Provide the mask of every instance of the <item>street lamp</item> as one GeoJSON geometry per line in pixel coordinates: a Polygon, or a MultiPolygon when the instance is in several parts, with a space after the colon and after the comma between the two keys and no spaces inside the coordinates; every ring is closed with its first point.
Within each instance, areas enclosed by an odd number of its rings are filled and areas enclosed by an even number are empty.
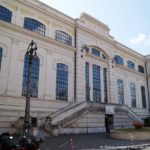
{"type": "Polygon", "coordinates": [[[32,41],[31,42],[28,47],[27,50],[26,54],[28,61],[28,71],[27,86],[26,101],[25,113],[24,122],[22,135],[21,140],[22,143],[23,141],[23,144],[28,143],[30,143],[30,130],[31,126],[30,117],[30,100],[31,92],[30,94],[31,88],[30,90],[31,86],[31,79],[32,67],[32,63],[34,58],[37,58],[37,52],[36,54],[37,47],[36,43],[32,41]]]}
{"type": "Polygon", "coordinates": [[[86,52],[88,49],[87,45],[85,43],[83,46],[82,44],[81,51],[81,58],[83,58],[84,49],[86,52]]]}

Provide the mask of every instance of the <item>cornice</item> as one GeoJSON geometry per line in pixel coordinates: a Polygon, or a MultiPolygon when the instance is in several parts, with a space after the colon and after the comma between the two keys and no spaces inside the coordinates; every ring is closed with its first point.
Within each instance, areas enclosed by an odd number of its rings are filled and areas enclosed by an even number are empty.
{"type": "Polygon", "coordinates": [[[45,12],[45,9],[42,9],[40,6],[34,5],[35,4],[26,0],[17,0],[24,5],[28,5],[27,6],[32,8],[33,9],[39,11],[37,12],[41,11],[40,12],[49,16],[60,21],[61,22],[62,22],[70,26],[74,27],[75,25],[75,20],[69,16],[68,16],[65,14],[47,5],[43,3],[38,0],[37,1],[39,4],[44,6],[48,8],[49,9],[51,9],[56,12],[68,18],[69,20],[70,18],[70,21],[66,20],[67,19],[62,18],[55,14],[47,10],[45,12]]]}
{"type": "MultiPolygon", "coordinates": [[[[43,101],[43,99],[44,99],[45,103],[47,100],[47,102],[58,103],[63,103],[61,104],[65,103],[63,104],[71,103],[69,101],[65,101],[59,100],[56,101],[55,99],[49,99],[42,98],[37,98],[31,97],[32,101],[38,101],[36,100],[44,102],[43,101]]],[[[24,99],[25,101],[25,97],[23,96],[16,96],[10,95],[12,96],[5,94],[0,94],[0,97],[9,98],[13,98],[19,101],[21,100],[19,99],[24,99]]]]}
{"type": "Polygon", "coordinates": [[[141,60],[144,61],[144,56],[141,54],[133,50],[122,44],[117,41],[114,40],[114,47],[120,50],[121,50],[127,54],[132,55],[130,56],[136,57],[136,58],[141,60]],[[124,47],[124,48],[123,49],[123,47],[124,47]]]}
{"type": "Polygon", "coordinates": [[[24,35],[35,38],[46,43],[49,43],[55,46],[58,46],[67,50],[76,51],[76,48],[72,47],[73,46],[69,46],[61,42],[59,42],[49,37],[41,35],[37,33],[33,32],[29,30],[27,30],[19,26],[9,23],[2,21],[0,21],[0,27],[1,27],[5,28],[9,30],[16,31],[18,33],[22,33],[24,35]]]}
{"type": "Polygon", "coordinates": [[[139,72],[139,71],[128,68],[128,67],[117,64],[115,64],[115,68],[116,67],[129,72],[132,73],[137,74],[141,76],[146,77],[146,75],[142,73],[139,72]]]}

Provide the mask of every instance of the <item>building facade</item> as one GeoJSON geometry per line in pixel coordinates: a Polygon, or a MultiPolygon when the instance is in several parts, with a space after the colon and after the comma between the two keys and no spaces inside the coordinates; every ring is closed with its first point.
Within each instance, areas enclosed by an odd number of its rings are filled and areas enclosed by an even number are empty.
{"type": "Polygon", "coordinates": [[[28,62],[28,58],[25,54],[28,46],[32,40],[37,43],[38,48],[37,52],[38,58],[33,59],[31,79],[31,117],[36,120],[35,126],[40,127],[45,126],[46,130],[52,134],[73,133],[82,133],[99,132],[107,130],[107,124],[110,119],[113,128],[131,126],[134,121],[139,121],[149,116],[149,98],[150,80],[149,76],[150,68],[150,56],[144,56],[136,52],[116,41],[109,33],[110,30],[108,26],[96,19],[86,13],[82,13],[80,18],[74,19],[36,0],[0,0],[0,132],[9,131],[15,131],[11,129],[20,128],[18,121],[24,116],[27,76],[28,62]]]}

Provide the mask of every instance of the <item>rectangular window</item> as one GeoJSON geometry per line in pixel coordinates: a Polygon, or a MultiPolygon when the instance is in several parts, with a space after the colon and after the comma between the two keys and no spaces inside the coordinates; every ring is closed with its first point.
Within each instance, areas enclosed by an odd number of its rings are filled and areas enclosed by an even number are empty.
{"type": "Polygon", "coordinates": [[[104,89],[104,102],[107,103],[108,102],[107,91],[107,69],[105,67],[103,70],[103,75],[104,89]]]}
{"type": "Polygon", "coordinates": [[[58,100],[62,100],[67,101],[68,99],[68,66],[64,64],[60,63],[58,63],[57,66],[56,81],[56,99],[58,100]]]}
{"type": "Polygon", "coordinates": [[[89,101],[90,101],[90,90],[89,77],[89,64],[87,61],[85,64],[85,75],[86,89],[86,100],[89,101]]]}
{"type": "Polygon", "coordinates": [[[146,108],[146,100],[145,91],[145,87],[143,86],[141,86],[141,90],[142,100],[142,107],[145,108],[146,108]]]}
{"type": "Polygon", "coordinates": [[[97,102],[100,101],[101,101],[101,95],[100,80],[100,67],[96,65],[93,65],[93,100],[97,102]]]}
{"type": "Polygon", "coordinates": [[[2,59],[3,49],[0,47],[0,69],[1,71],[1,67],[2,59]]]}

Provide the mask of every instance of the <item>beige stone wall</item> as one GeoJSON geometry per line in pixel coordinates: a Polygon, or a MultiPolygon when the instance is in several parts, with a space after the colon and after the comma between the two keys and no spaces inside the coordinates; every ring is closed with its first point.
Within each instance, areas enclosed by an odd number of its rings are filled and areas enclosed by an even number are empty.
{"type": "Polygon", "coordinates": [[[86,128],[93,128],[91,127],[100,128],[104,128],[105,126],[105,121],[104,123],[105,119],[104,121],[105,116],[103,112],[94,112],[96,113],[92,112],[90,112],[88,113],[82,117],[72,125],[72,127],[79,128],[79,127],[86,128]]]}
{"type": "MultiPolygon", "coordinates": [[[[131,108],[131,98],[130,87],[130,83],[134,83],[136,87],[136,97],[137,109],[133,109],[141,115],[143,111],[143,113],[148,112],[149,104],[148,99],[146,78],[146,74],[139,73],[138,69],[138,65],[142,65],[143,67],[145,66],[144,61],[144,57],[141,55],[124,46],[119,43],[114,41],[109,37],[103,36],[99,34],[92,30],[91,25],[87,26],[88,22],[86,25],[86,20],[84,17],[84,24],[82,21],[82,17],[80,22],[80,20],[78,20],[77,34],[77,46],[78,50],[77,54],[78,62],[80,66],[80,70],[78,72],[78,80],[84,78],[84,79],[83,83],[79,82],[79,85],[76,87],[80,90],[77,90],[77,94],[80,99],[85,99],[84,94],[85,96],[85,69],[84,71],[85,65],[84,67],[86,61],[90,63],[90,78],[92,81],[92,65],[95,64],[100,66],[101,70],[105,67],[108,69],[108,94],[109,102],[112,103],[118,103],[117,78],[123,80],[124,84],[124,93],[125,105],[127,105],[131,108]],[[81,48],[83,44],[85,44],[90,47],[91,46],[99,48],[102,52],[105,52],[105,55],[109,57],[108,58],[106,62],[100,60],[95,57],[89,57],[85,52],[83,58],[81,58],[81,48]],[[141,91],[140,87],[145,85],[146,93],[146,101],[147,109],[142,109],[141,91]],[[124,66],[116,65],[112,62],[113,59],[115,55],[118,55],[122,57],[124,61],[124,66]],[[134,62],[135,64],[135,70],[129,69],[127,66],[127,61],[130,60],[134,62]],[[136,110],[138,109],[139,111],[136,110]]],[[[103,76],[101,73],[101,86],[102,102],[104,102],[103,95],[103,76]]],[[[90,90],[91,98],[91,102],[92,100],[92,82],[90,82],[91,92],[90,90]]],[[[87,22],[89,21],[87,18],[87,22]]]]}
{"type": "MultiPolygon", "coordinates": [[[[74,58],[75,60],[74,52],[77,52],[77,63],[76,70],[77,68],[76,98],[76,102],[85,101],[85,62],[90,62],[90,88],[91,86],[90,94],[90,98],[93,102],[92,79],[92,65],[95,64],[100,66],[102,70],[105,66],[108,70],[108,101],[111,103],[118,103],[117,88],[117,79],[122,79],[124,83],[125,104],[131,107],[130,88],[130,82],[135,83],[136,87],[137,108],[133,110],[139,114],[143,118],[149,114],[149,107],[146,78],[146,75],[138,72],[138,65],[144,65],[145,63],[143,56],[116,41],[109,34],[109,27],[101,22],[85,13],[81,15],[81,17],[76,20],[38,1],[32,0],[21,0],[15,1],[5,0],[1,0],[0,4],[13,12],[11,24],[0,20],[0,45],[3,49],[2,65],[0,73],[0,121],[1,119],[0,128],[4,128],[6,127],[10,128],[12,123],[19,117],[24,116],[25,99],[22,95],[22,85],[23,75],[24,57],[28,44],[33,40],[37,43],[38,49],[37,54],[40,59],[39,87],[38,98],[33,98],[31,101],[31,115],[39,118],[47,115],[75,101],[74,96],[74,58]],[[68,101],[66,102],[56,100],[56,63],[63,63],[69,66],[68,93],[68,101]],[[46,26],[46,35],[44,36],[38,34],[25,29],[23,27],[25,17],[28,17],[37,20],[46,26]],[[81,48],[84,44],[91,47],[97,47],[107,56],[107,60],[105,61],[92,56],[84,52],[83,54],[83,58],[81,58],[81,48]],[[55,40],[55,30],[60,30],[65,32],[72,36],[72,46],[68,46],[55,40]],[[144,85],[146,89],[146,99],[147,109],[142,109],[140,86],[144,85]],[[124,67],[113,64],[113,59],[115,55],[119,55],[123,57],[124,61],[124,67]],[[132,60],[135,64],[135,71],[127,68],[127,60],[132,60]],[[76,35],[76,46],[75,43],[75,33],[76,35]],[[8,119],[5,119],[7,115],[8,119]]],[[[102,102],[104,102],[103,81],[101,84],[101,90],[102,102]]],[[[80,118],[82,120],[79,124],[79,126],[84,126],[84,119],[80,118]]],[[[90,119],[89,126],[94,126],[92,122],[93,119],[90,119]]],[[[150,64],[148,62],[148,75],[150,71],[149,67],[150,64]]],[[[103,74],[101,71],[101,81],[103,78],[103,74]]]]}

